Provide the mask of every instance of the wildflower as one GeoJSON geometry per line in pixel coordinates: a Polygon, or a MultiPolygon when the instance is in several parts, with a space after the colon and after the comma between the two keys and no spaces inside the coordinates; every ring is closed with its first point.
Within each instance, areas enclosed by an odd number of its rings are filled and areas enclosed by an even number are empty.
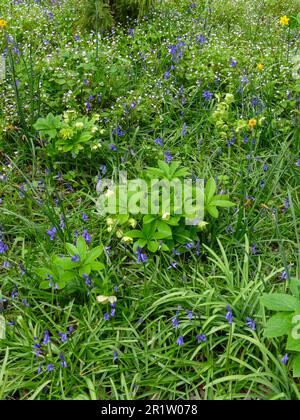
{"type": "Polygon", "coordinates": [[[234,68],[235,67],[237,66],[238,62],[232,58],[230,60],[230,67],[234,68]]]}
{"type": "Polygon", "coordinates": [[[254,331],[256,331],[256,324],[254,320],[253,320],[249,317],[247,317],[246,320],[246,325],[251,329],[254,331]]]}
{"type": "Polygon", "coordinates": [[[83,211],[82,216],[82,220],[84,221],[88,221],[88,217],[83,211]]]}
{"type": "Polygon", "coordinates": [[[263,168],[264,172],[267,172],[269,168],[267,164],[264,164],[263,168]]]}
{"type": "Polygon", "coordinates": [[[285,16],[281,16],[280,19],[280,24],[283,26],[288,26],[289,24],[289,22],[290,20],[288,16],[284,15],[285,16]]]}
{"type": "Polygon", "coordinates": [[[173,158],[170,152],[168,151],[167,150],[164,154],[165,160],[166,163],[170,163],[171,162],[173,158]]]}
{"type": "Polygon", "coordinates": [[[193,316],[193,311],[191,310],[187,310],[187,318],[190,320],[192,320],[193,316]]]}
{"type": "Polygon", "coordinates": [[[0,29],[5,29],[6,28],[8,24],[6,20],[2,19],[0,19],[0,29]]]}
{"type": "Polygon", "coordinates": [[[172,318],[172,325],[174,328],[178,328],[179,326],[179,322],[177,316],[176,316],[172,318]]]}
{"type": "Polygon", "coordinates": [[[53,229],[48,229],[46,233],[50,236],[50,240],[53,241],[55,239],[55,235],[57,231],[56,227],[51,228],[53,229]]]}
{"type": "Polygon", "coordinates": [[[155,144],[160,145],[158,146],[163,146],[163,140],[160,138],[158,138],[154,140],[155,144]]]}
{"type": "Polygon", "coordinates": [[[187,244],[186,242],[185,248],[188,250],[193,248],[194,247],[194,243],[190,242],[188,242],[187,244]]]}
{"type": "Polygon", "coordinates": [[[257,245],[255,244],[254,243],[251,247],[251,252],[254,256],[257,252],[257,245]]]}
{"type": "Polygon", "coordinates": [[[140,263],[146,263],[148,259],[147,255],[142,253],[142,249],[143,248],[139,247],[137,249],[136,255],[137,253],[138,258],[137,262],[140,263]]]}
{"type": "Polygon", "coordinates": [[[228,322],[230,326],[233,322],[233,316],[232,311],[230,305],[227,305],[226,309],[227,309],[226,319],[228,322]]]}
{"type": "Polygon", "coordinates": [[[51,372],[55,370],[55,368],[53,364],[51,363],[49,364],[48,364],[46,368],[47,372],[51,372]]]}
{"type": "Polygon", "coordinates": [[[64,353],[60,353],[60,356],[59,356],[61,360],[61,361],[60,363],[63,368],[67,368],[68,367],[66,362],[65,359],[64,353]]]}
{"type": "Polygon", "coordinates": [[[63,343],[64,343],[68,341],[67,333],[63,333],[61,331],[58,335],[60,336],[62,344],[63,343]]]}
{"type": "Polygon", "coordinates": [[[254,118],[253,118],[248,121],[248,125],[250,128],[254,128],[257,124],[257,120],[254,118]]]}
{"type": "Polygon", "coordinates": [[[296,162],[296,166],[299,167],[300,167],[300,160],[299,158],[296,162]]]}
{"type": "Polygon", "coordinates": [[[26,307],[30,307],[29,303],[28,303],[27,299],[23,299],[22,302],[22,304],[26,307]]]}
{"type": "Polygon", "coordinates": [[[109,314],[108,313],[104,313],[104,320],[107,321],[109,320],[109,314]]]}
{"type": "Polygon", "coordinates": [[[133,218],[130,218],[128,221],[128,225],[134,229],[137,225],[137,221],[133,218]]]}
{"type": "Polygon", "coordinates": [[[169,221],[167,220],[169,220],[171,216],[169,212],[165,212],[164,214],[163,212],[162,219],[163,220],[169,221]]]}
{"type": "Polygon", "coordinates": [[[202,95],[205,100],[206,101],[210,101],[212,99],[213,95],[210,91],[204,91],[203,95],[202,95]]]}
{"type": "Polygon", "coordinates": [[[117,151],[117,148],[115,144],[110,144],[109,147],[111,151],[117,151]]]}
{"type": "Polygon", "coordinates": [[[289,355],[287,353],[282,357],[281,362],[286,365],[289,359],[289,355]]]}
{"type": "Polygon", "coordinates": [[[82,236],[87,244],[89,244],[91,241],[91,236],[86,229],[83,233],[82,236]]]}
{"type": "Polygon", "coordinates": [[[287,272],[284,270],[281,275],[281,280],[286,280],[287,278],[287,272]]]}
{"type": "Polygon", "coordinates": [[[257,67],[257,70],[262,71],[264,69],[264,65],[262,63],[258,63],[256,67],[257,67]]]}
{"type": "Polygon", "coordinates": [[[175,268],[177,267],[177,263],[175,262],[171,262],[170,267],[169,265],[168,270],[172,270],[170,269],[175,268]]]}
{"type": "Polygon", "coordinates": [[[204,334],[200,334],[196,336],[196,341],[197,339],[198,343],[205,342],[207,341],[206,335],[204,334]]]}
{"type": "Polygon", "coordinates": [[[4,254],[9,249],[7,244],[5,244],[0,238],[0,254],[4,254]]]}
{"type": "Polygon", "coordinates": [[[116,350],[113,354],[113,363],[116,363],[118,360],[118,353],[116,350]]]}
{"type": "Polygon", "coordinates": [[[122,239],[122,241],[126,243],[127,244],[129,244],[133,242],[133,239],[131,237],[127,236],[123,236],[122,239]]]}
{"type": "Polygon", "coordinates": [[[78,255],[74,255],[73,257],[72,255],[71,261],[76,263],[80,261],[80,257],[78,255]]]}
{"type": "Polygon", "coordinates": [[[184,345],[184,341],[182,336],[180,336],[177,340],[176,342],[178,346],[183,346],[184,345]]]}
{"type": "Polygon", "coordinates": [[[42,343],[44,346],[51,342],[50,335],[48,330],[47,329],[44,333],[44,337],[42,343]]]}

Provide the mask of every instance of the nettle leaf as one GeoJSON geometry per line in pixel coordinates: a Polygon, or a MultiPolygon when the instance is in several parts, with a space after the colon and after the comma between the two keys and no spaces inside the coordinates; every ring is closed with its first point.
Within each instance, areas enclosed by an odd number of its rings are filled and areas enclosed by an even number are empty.
{"type": "Polygon", "coordinates": [[[300,303],[298,299],[293,296],[285,294],[274,293],[272,294],[264,294],[261,299],[261,300],[263,304],[267,309],[275,311],[290,312],[298,310],[300,310],[300,303]]]}
{"type": "Polygon", "coordinates": [[[291,330],[293,325],[291,321],[292,315],[284,312],[285,313],[279,313],[270,318],[267,322],[265,327],[264,336],[268,338],[272,338],[284,336],[289,334],[291,330]]]}
{"type": "Polygon", "coordinates": [[[293,377],[295,378],[299,378],[300,376],[300,354],[296,356],[293,361],[293,377]]]}

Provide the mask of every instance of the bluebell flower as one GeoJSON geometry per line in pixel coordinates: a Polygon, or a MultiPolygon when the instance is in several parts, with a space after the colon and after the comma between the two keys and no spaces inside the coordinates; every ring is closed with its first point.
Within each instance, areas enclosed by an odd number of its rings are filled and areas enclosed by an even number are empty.
{"type": "Polygon", "coordinates": [[[8,251],[9,248],[7,244],[5,244],[0,238],[0,254],[3,254],[8,251]]]}
{"type": "Polygon", "coordinates": [[[45,346],[50,343],[51,343],[50,335],[48,330],[47,329],[44,333],[44,337],[42,343],[45,346]]]}
{"type": "Polygon", "coordinates": [[[202,97],[203,95],[203,97],[206,101],[210,101],[212,99],[213,95],[213,93],[210,93],[212,92],[206,90],[205,92],[204,90],[202,97]]]}
{"type": "Polygon", "coordinates": [[[136,255],[137,253],[138,258],[137,262],[140,263],[145,263],[149,260],[148,259],[147,255],[142,252],[142,248],[140,247],[138,247],[137,250],[136,255]]]}
{"type": "Polygon", "coordinates": [[[83,232],[82,236],[87,244],[89,244],[91,241],[91,236],[86,229],[83,231],[83,232]]]}
{"type": "Polygon", "coordinates": [[[227,305],[226,307],[227,311],[226,318],[227,322],[231,325],[233,322],[233,315],[230,305],[227,305]]]}
{"type": "Polygon", "coordinates": [[[116,351],[114,351],[113,356],[113,363],[116,363],[118,360],[118,352],[116,351]]]}
{"type": "Polygon", "coordinates": [[[192,320],[193,316],[193,311],[191,310],[187,310],[187,318],[190,320],[192,320]]]}
{"type": "Polygon", "coordinates": [[[53,241],[55,239],[55,235],[57,231],[56,227],[52,227],[54,228],[48,229],[46,233],[50,236],[50,240],[53,241]]]}
{"type": "Polygon", "coordinates": [[[204,334],[199,334],[196,336],[196,340],[198,341],[198,343],[206,342],[207,340],[206,335],[204,334]]]}
{"type": "Polygon", "coordinates": [[[184,345],[184,341],[183,336],[180,336],[177,340],[176,342],[178,346],[183,346],[184,345]]]}
{"type": "Polygon", "coordinates": [[[160,138],[156,138],[155,140],[155,144],[160,145],[158,146],[163,146],[163,140],[160,138]]]}
{"type": "Polygon", "coordinates": [[[49,364],[48,364],[46,368],[47,372],[51,372],[55,370],[55,368],[53,364],[51,363],[49,364]]]}
{"type": "Polygon", "coordinates": [[[104,313],[104,320],[107,321],[109,320],[109,314],[108,313],[104,313]]]}
{"type": "Polygon", "coordinates": [[[256,324],[254,320],[249,317],[247,317],[246,320],[246,325],[251,329],[254,331],[256,331],[256,324]]]}
{"type": "Polygon", "coordinates": [[[281,361],[285,366],[287,364],[289,359],[289,355],[287,353],[282,357],[281,361]]]}
{"type": "Polygon", "coordinates": [[[67,333],[63,333],[61,332],[57,334],[61,337],[60,338],[62,343],[64,343],[68,341],[67,333]]]}
{"type": "Polygon", "coordinates": [[[174,328],[178,328],[180,324],[179,325],[179,321],[177,317],[178,316],[172,318],[172,325],[174,328]]]}
{"type": "Polygon", "coordinates": [[[59,357],[60,357],[61,360],[60,363],[63,368],[67,368],[68,366],[65,360],[65,358],[64,353],[61,352],[59,357]]]}
{"type": "Polygon", "coordinates": [[[71,261],[76,263],[80,261],[80,257],[77,255],[75,255],[71,257],[71,261]]]}
{"type": "Polygon", "coordinates": [[[230,60],[230,66],[233,68],[237,66],[238,62],[232,58],[230,60]]]}
{"type": "Polygon", "coordinates": [[[170,152],[168,151],[167,150],[164,154],[165,160],[166,163],[170,163],[171,162],[173,158],[170,152]]]}

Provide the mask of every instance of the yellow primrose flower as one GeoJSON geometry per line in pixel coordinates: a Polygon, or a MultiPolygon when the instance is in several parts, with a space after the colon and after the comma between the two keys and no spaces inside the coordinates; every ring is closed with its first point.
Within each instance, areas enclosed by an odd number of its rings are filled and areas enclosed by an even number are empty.
{"type": "Polygon", "coordinates": [[[258,63],[257,65],[257,69],[260,71],[262,71],[264,69],[264,65],[262,63],[258,63]]]}
{"type": "Polygon", "coordinates": [[[126,243],[127,244],[129,244],[133,242],[133,239],[132,238],[127,236],[123,236],[122,241],[126,243]]]}
{"type": "Polygon", "coordinates": [[[280,24],[283,26],[288,26],[289,24],[290,18],[289,20],[288,16],[284,15],[285,16],[280,17],[280,24]]]}
{"type": "Polygon", "coordinates": [[[253,118],[248,121],[248,125],[250,128],[254,128],[257,124],[257,120],[254,118],[253,118]]]}
{"type": "Polygon", "coordinates": [[[4,29],[8,26],[8,22],[6,20],[2,19],[0,19],[0,29],[4,29]]]}

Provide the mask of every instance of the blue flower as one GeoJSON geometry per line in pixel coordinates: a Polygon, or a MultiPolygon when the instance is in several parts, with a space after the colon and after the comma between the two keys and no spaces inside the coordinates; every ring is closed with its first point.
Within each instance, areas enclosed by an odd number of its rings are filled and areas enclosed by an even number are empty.
{"type": "Polygon", "coordinates": [[[55,239],[55,235],[57,231],[56,227],[52,227],[54,228],[48,229],[46,233],[50,236],[50,240],[53,241],[55,239]]]}
{"type": "Polygon", "coordinates": [[[281,362],[286,365],[289,359],[289,355],[287,353],[282,357],[281,362]]]}
{"type": "Polygon", "coordinates": [[[178,328],[179,326],[180,325],[177,317],[173,317],[172,320],[172,325],[174,328],[178,328]]]}
{"type": "Polygon", "coordinates": [[[207,340],[206,335],[204,334],[199,334],[196,336],[196,340],[198,341],[198,343],[206,342],[207,340]]]}
{"type": "Polygon", "coordinates": [[[55,368],[53,364],[51,363],[47,365],[46,370],[49,372],[51,372],[55,370],[55,368]]]}
{"type": "Polygon", "coordinates": [[[233,316],[232,311],[230,305],[227,305],[226,309],[227,309],[226,319],[230,325],[233,323],[233,316]]]}
{"type": "Polygon", "coordinates": [[[136,255],[137,253],[138,258],[137,262],[140,263],[146,263],[148,260],[148,258],[146,254],[142,253],[142,249],[143,248],[139,247],[137,249],[136,255]]]}
{"type": "Polygon", "coordinates": [[[104,320],[107,321],[109,320],[109,314],[108,313],[104,313],[104,320]]]}
{"type": "Polygon", "coordinates": [[[178,346],[183,346],[184,345],[184,341],[183,336],[180,336],[177,340],[176,342],[178,346]]]}
{"type": "Polygon", "coordinates": [[[249,317],[247,317],[246,320],[246,325],[251,329],[254,331],[256,331],[256,324],[254,320],[253,320],[249,317]]]}
{"type": "Polygon", "coordinates": [[[167,150],[164,154],[165,160],[166,163],[170,163],[171,162],[173,158],[170,152],[168,151],[167,150]]]}
{"type": "Polygon", "coordinates": [[[7,244],[5,244],[1,239],[0,242],[0,254],[4,254],[9,249],[7,244]]]}
{"type": "Polygon", "coordinates": [[[58,335],[60,336],[62,344],[63,343],[64,343],[68,341],[67,333],[63,333],[61,331],[58,335]]]}
{"type": "Polygon", "coordinates": [[[206,101],[210,101],[212,99],[213,95],[211,92],[206,90],[206,92],[205,90],[202,96],[203,96],[203,97],[206,101]]]}
{"type": "Polygon", "coordinates": [[[47,329],[44,333],[44,337],[42,343],[44,346],[51,342],[50,335],[48,330],[47,329]]]}
{"type": "Polygon", "coordinates": [[[91,241],[91,236],[86,229],[85,231],[84,229],[82,236],[87,244],[89,244],[91,241]]]}
{"type": "Polygon", "coordinates": [[[72,255],[71,261],[76,263],[80,261],[80,257],[78,255],[74,255],[73,257],[72,255]]]}
{"type": "Polygon", "coordinates": [[[155,140],[155,144],[160,145],[158,146],[163,146],[163,140],[160,138],[156,138],[155,140]]]}

